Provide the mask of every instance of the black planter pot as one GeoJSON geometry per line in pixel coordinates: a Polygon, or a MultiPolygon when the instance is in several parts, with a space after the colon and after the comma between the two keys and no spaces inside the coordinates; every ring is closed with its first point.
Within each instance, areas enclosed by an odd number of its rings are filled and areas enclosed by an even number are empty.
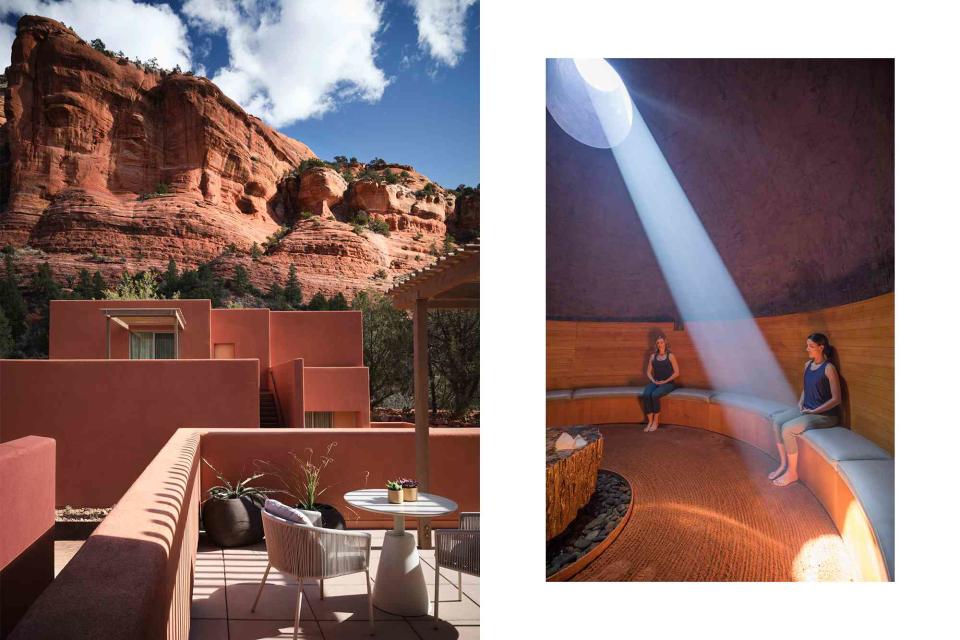
{"type": "Polygon", "coordinates": [[[297,508],[301,511],[308,517],[315,526],[322,526],[323,528],[345,530],[345,520],[340,512],[334,506],[327,504],[319,504],[307,509],[299,504],[297,508]]]}
{"type": "Polygon", "coordinates": [[[255,544],[264,538],[260,508],[251,498],[245,496],[238,499],[223,499],[211,498],[204,503],[202,511],[203,525],[210,540],[215,544],[222,547],[234,547],[255,544]]]}

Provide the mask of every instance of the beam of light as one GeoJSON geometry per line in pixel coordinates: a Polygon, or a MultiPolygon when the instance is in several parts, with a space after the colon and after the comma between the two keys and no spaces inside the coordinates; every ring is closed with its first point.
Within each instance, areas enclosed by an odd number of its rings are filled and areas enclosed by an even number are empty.
{"type": "MultiPolygon", "coordinates": [[[[630,99],[630,126],[626,136],[622,135],[625,118],[619,106],[600,91],[589,90],[579,92],[589,98],[591,109],[609,141],[620,138],[619,142],[610,145],[648,239],[713,388],[720,391],[736,391],[791,404],[796,403],[796,397],[761,333],[736,285],[642,117],[630,99]]],[[[558,72],[551,78],[569,82],[569,78],[558,72]]],[[[567,95],[578,95],[574,90],[568,90],[567,95]]]]}
{"type": "Polygon", "coordinates": [[[560,127],[579,142],[597,148],[610,148],[622,142],[630,132],[634,110],[629,94],[620,77],[604,59],[552,59],[547,61],[547,109],[560,127]],[[603,125],[593,104],[602,104],[602,111],[608,115],[608,121],[603,125]]]}

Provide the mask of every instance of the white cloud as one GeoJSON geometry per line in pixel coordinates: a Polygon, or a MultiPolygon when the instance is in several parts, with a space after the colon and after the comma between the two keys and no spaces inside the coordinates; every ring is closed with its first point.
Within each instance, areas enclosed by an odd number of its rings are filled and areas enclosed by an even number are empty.
{"type": "MultiPolygon", "coordinates": [[[[184,69],[191,69],[191,55],[186,26],[167,4],[151,5],[138,3],[133,0],[3,0],[0,14],[19,16],[25,14],[38,15],[56,19],[73,28],[78,35],[89,42],[98,37],[111,50],[124,52],[128,57],[146,60],[155,57],[161,67],[172,68],[177,65],[184,69]]],[[[8,43],[4,33],[0,32],[0,66],[9,66],[12,40],[8,43]]]]}
{"type": "Polygon", "coordinates": [[[0,74],[9,65],[11,50],[15,37],[15,29],[12,25],[0,24],[0,74]]]}
{"type": "Polygon", "coordinates": [[[467,11],[477,0],[410,0],[415,12],[418,31],[418,43],[432,58],[450,67],[455,66],[466,49],[465,19],[467,11]]]}
{"type": "Polygon", "coordinates": [[[181,9],[195,26],[209,33],[223,32],[229,47],[229,65],[219,70],[212,79],[225,93],[250,112],[279,128],[306,118],[320,116],[334,108],[338,102],[353,99],[377,102],[389,82],[375,60],[377,49],[376,37],[381,28],[382,6],[374,0],[297,0],[264,2],[246,0],[236,3],[225,0],[188,0],[181,9]]]}

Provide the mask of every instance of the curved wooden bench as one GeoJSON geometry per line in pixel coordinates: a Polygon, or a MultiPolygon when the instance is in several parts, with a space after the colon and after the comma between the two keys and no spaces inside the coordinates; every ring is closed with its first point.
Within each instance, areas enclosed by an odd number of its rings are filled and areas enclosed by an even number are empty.
{"type": "Polygon", "coordinates": [[[894,581],[894,460],[885,450],[863,437],[843,427],[806,431],[798,437],[798,462],[800,479],[818,499],[833,521],[856,561],[863,580],[894,581]]]}
{"type": "MultiPolygon", "coordinates": [[[[886,451],[870,441],[844,427],[806,431],[799,438],[798,472],[801,480],[821,503],[833,521],[856,561],[862,580],[894,580],[894,461],[886,451]]],[[[788,405],[748,395],[681,387],[662,398],[662,423],[710,430],[750,444],[776,460],[778,456],[772,425],[775,415],[793,408],[788,405]]],[[[600,387],[585,389],[550,391],[547,397],[547,426],[641,422],[645,419],[638,399],[642,387],[600,387]]]]}

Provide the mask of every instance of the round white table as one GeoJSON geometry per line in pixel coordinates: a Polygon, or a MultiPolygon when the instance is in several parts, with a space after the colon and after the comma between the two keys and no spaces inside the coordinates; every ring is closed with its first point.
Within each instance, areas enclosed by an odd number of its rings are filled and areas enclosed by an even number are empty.
{"type": "Polygon", "coordinates": [[[348,492],[344,496],[344,500],[357,509],[394,516],[394,528],[385,534],[373,591],[373,602],[376,607],[389,613],[406,616],[426,615],[429,611],[429,598],[414,534],[404,531],[404,517],[427,518],[437,517],[457,510],[457,503],[441,496],[420,492],[417,501],[393,504],[388,501],[386,489],[365,489],[348,492]]]}

